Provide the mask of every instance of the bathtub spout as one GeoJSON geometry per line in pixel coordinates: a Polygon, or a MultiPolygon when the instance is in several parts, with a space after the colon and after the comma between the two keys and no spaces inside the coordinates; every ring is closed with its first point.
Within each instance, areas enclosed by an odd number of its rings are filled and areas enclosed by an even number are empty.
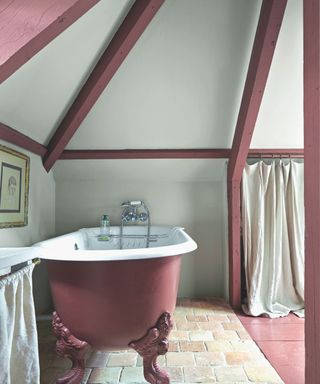
{"type": "Polygon", "coordinates": [[[124,209],[121,216],[120,239],[120,249],[124,248],[123,247],[123,229],[125,224],[139,223],[139,222],[143,223],[147,222],[146,248],[150,247],[149,246],[150,240],[150,229],[151,225],[150,220],[150,214],[149,210],[143,201],[139,200],[132,201],[124,201],[121,205],[124,209]],[[143,212],[139,212],[139,208],[142,208],[143,212]]]}

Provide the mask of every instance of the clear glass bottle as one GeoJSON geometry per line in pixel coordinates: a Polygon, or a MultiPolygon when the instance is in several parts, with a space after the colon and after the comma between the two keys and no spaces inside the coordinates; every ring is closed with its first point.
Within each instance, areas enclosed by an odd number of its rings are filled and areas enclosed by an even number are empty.
{"type": "Polygon", "coordinates": [[[110,221],[109,216],[105,214],[104,216],[103,214],[100,224],[100,236],[109,237],[110,235],[110,221]]]}

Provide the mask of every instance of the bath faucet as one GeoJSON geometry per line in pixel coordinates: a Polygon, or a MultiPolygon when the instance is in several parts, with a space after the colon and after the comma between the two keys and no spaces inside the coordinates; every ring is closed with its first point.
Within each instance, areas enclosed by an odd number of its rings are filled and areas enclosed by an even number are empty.
{"type": "Polygon", "coordinates": [[[148,249],[150,238],[150,213],[147,207],[143,201],[137,200],[132,201],[124,201],[121,205],[124,209],[121,216],[120,240],[120,249],[122,249],[123,243],[122,245],[123,235],[123,228],[124,224],[128,223],[132,223],[147,222],[147,229],[146,246],[148,249]],[[143,211],[141,213],[140,210],[142,207],[143,211]]]}

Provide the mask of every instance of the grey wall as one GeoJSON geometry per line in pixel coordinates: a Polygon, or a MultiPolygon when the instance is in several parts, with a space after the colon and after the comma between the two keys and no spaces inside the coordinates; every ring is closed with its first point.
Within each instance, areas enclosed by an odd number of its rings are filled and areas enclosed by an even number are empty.
{"type": "Polygon", "coordinates": [[[151,212],[151,220],[153,224],[183,226],[198,244],[198,250],[183,257],[183,265],[179,295],[191,297],[204,296],[222,296],[224,292],[224,275],[226,258],[223,253],[223,245],[224,229],[223,224],[225,195],[223,189],[222,172],[224,166],[222,161],[184,160],[137,160],[133,161],[81,161],[70,165],[64,162],[59,162],[55,171],[55,176],[57,181],[56,200],[56,228],[58,234],[66,233],[82,227],[98,226],[100,218],[103,213],[110,214],[112,224],[119,225],[122,210],[120,206],[122,201],[133,199],[139,199],[144,200],[151,212]]]}
{"type": "MultiPolygon", "coordinates": [[[[52,172],[47,174],[42,165],[41,157],[35,155],[0,140],[0,144],[16,150],[30,156],[30,174],[29,197],[29,202],[28,225],[23,227],[0,229],[0,247],[15,247],[30,246],[36,242],[54,236],[55,232],[55,183],[52,172]]],[[[50,307],[51,299],[48,284],[46,269],[43,262],[35,268],[33,276],[34,286],[34,294],[37,314],[46,313],[50,307]]]]}

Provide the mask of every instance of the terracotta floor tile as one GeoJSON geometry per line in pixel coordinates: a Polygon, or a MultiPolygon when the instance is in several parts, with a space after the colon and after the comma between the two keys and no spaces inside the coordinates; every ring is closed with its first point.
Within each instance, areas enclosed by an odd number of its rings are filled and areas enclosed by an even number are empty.
{"type": "Polygon", "coordinates": [[[250,353],[248,352],[226,352],[225,355],[226,360],[227,364],[232,365],[242,365],[245,363],[250,361],[251,360],[250,353]]]}
{"type": "Polygon", "coordinates": [[[198,353],[194,353],[194,356],[196,361],[196,365],[199,366],[212,366],[225,365],[225,361],[224,354],[221,352],[196,352],[198,353]]]}
{"type": "Polygon", "coordinates": [[[179,331],[181,330],[174,331],[174,330],[170,332],[169,336],[169,340],[175,341],[186,340],[190,340],[189,336],[189,332],[187,331],[179,331]]]}
{"type": "Polygon", "coordinates": [[[189,321],[178,321],[176,324],[176,329],[181,331],[182,330],[190,331],[193,330],[199,330],[199,324],[203,324],[204,323],[200,323],[189,321]]]}
{"type": "Polygon", "coordinates": [[[138,355],[135,353],[111,353],[109,357],[108,361],[106,365],[112,367],[120,367],[135,366],[136,364],[138,355]]]}
{"type": "Polygon", "coordinates": [[[271,366],[256,364],[254,364],[248,363],[244,365],[244,369],[249,379],[250,380],[254,382],[269,382],[275,384],[280,383],[278,384],[282,383],[282,381],[280,377],[276,372],[271,366]]]}
{"type": "Polygon", "coordinates": [[[190,339],[190,340],[195,341],[206,341],[213,340],[213,335],[211,331],[191,331],[189,335],[190,339]]]}
{"type": "Polygon", "coordinates": [[[215,340],[239,340],[239,337],[236,331],[230,330],[224,330],[226,331],[218,332],[213,332],[213,337],[214,335],[215,340]]]}
{"type": "Polygon", "coordinates": [[[180,350],[183,352],[202,352],[207,350],[203,341],[180,341],[180,350]]]}
{"type": "Polygon", "coordinates": [[[183,368],[181,367],[167,367],[166,370],[170,377],[171,382],[177,382],[179,383],[184,382],[183,368]]]}
{"type": "Polygon", "coordinates": [[[171,352],[178,352],[180,350],[179,347],[179,341],[174,341],[170,340],[169,344],[169,348],[168,351],[171,352]]]}
{"type": "Polygon", "coordinates": [[[176,366],[194,366],[195,364],[194,354],[190,352],[178,352],[180,353],[172,352],[168,352],[166,355],[167,366],[169,367],[176,366]]]}
{"type": "Polygon", "coordinates": [[[93,351],[89,357],[86,362],[86,366],[89,367],[95,368],[96,367],[105,367],[107,363],[109,357],[109,353],[108,352],[100,351],[93,351]]]}
{"type": "Polygon", "coordinates": [[[225,330],[220,322],[213,321],[209,321],[207,322],[202,322],[198,323],[198,328],[201,330],[208,330],[218,332],[222,332],[225,330]]]}
{"type": "Polygon", "coordinates": [[[247,376],[243,368],[241,367],[233,367],[227,366],[229,367],[218,367],[214,368],[214,371],[218,382],[231,381],[229,382],[243,381],[247,382],[247,376]]]}
{"type": "Polygon", "coordinates": [[[207,314],[203,314],[201,315],[186,315],[187,320],[193,322],[207,322],[208,320],[207,316],[205,315],[207,314]]]}
{"type": "Polygon", "coordinates": [[[217,340],[213,341],[206,341],[205,344],[207,348],[208,351],[217,352],[223,352],[232,351],[233,349],[231,343],[228,341],[220,340],[217,340]]]}
{"type": "MultiPolygon", "coordinates": [[[[216,382],[223,384],[239,384],[250,383],[244,368],[245,367],[253,379],[259,370],[254,370],[261,365],[265,368],[264,376],[257,377],[259,384],[271,384],[260,381],[268,375],[276,377],[277,375],[258,347],[252,340],[230,307],[221,300],[204,298],[200,300],[182,299],[174,315],[175,329],[169,334],[169,352],[164,356],[159,356],[157,362],[170,374],[172,383],[181,384],[209,383],[216,382]],[[246,361],[249,354],[250,360],[246,361]]],[[[95,351],[87,361],[87,366],[82,384],[104,384],[108,383],[117,384],[146,384],[143,375],[142,358],[132,350],[107,352],[101,351],[95,351]]],[[[50,322],[39,324],[39,329],[41,373],[41,384],[55,384],[57,376],[64,374],[70,365],[69,359],[59,359],[54,353],[55,338],[52,334],[50,322]]],[[[296,323],[293,318],[288,325],[300,325],[301,321],[296,323]]],[[[285,361],[279,359],[283,364],[278,366],[282,368],[286,367],[285,361]]],[[[303,384],[291,381],[285,384],[303,384]]]]}
{"type": "Polygon", "coordinates": [[[216,382],[215,375],[213,369],[210,367],[185,367],[183,368],[185,377],[185,381],[191,383],[205,383],[216,382]]]}
{"type": "Polygon", "coordinates": [[[89,384],[93,384],[110,383],[118,383],[122,368],[118,367],[112,367],[108,368],[104,367],[106,368],[94,368],[89,378],[88,382],[89,384]]]}

